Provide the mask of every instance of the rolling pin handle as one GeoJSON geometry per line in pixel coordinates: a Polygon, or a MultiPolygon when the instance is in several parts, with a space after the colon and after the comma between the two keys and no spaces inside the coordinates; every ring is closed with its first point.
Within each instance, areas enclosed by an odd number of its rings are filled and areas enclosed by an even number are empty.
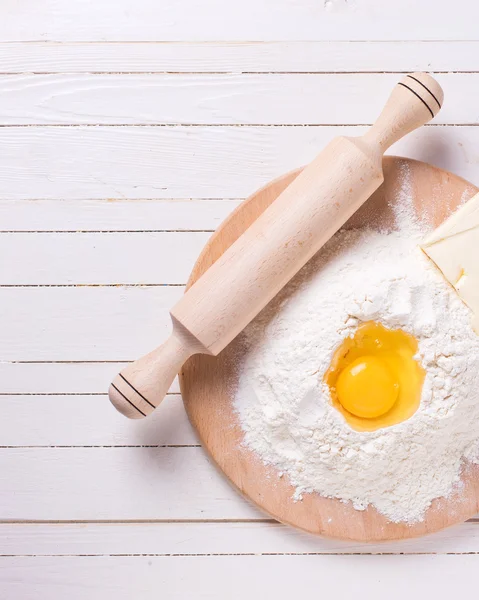
{"type": "Polygon", "coordinates": [[[140,419],[149,415],[161,402],[171,386],[175,377],[184,363],[195,351],[189,346],[188,341],[174,330],[172,334],[165,343],[150,353],[125,367],[115,378],[109,388],[109,396],[110,400],[117,410],[127,417],[134,419],[140,419]]]}
{"type": "Polygon", "coordinates": [[[443,103],[444,94],[442,89],[436,80],[426,73],[414,73],[404,76],[393,90],[380,116],[368,132],[362,137],[366,141],[376,143],[382,153],[394,143],[410,132],[425,124],[437,115],[443,103]]]}

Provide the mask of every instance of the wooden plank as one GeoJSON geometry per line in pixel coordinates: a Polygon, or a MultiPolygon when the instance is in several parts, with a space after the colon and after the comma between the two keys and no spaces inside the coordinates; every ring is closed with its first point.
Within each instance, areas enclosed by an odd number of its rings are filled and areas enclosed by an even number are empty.
{"type": "Polygon", "coordinates": [[[303,128],[278,129],[282,142],[278,138],[277,131],[270,128],[239,128],[185,127],[157,128],[153,127],[37,128],[0,128],[0,186],[3,198],[20,199],[35,197],[48,199],[115,198],[150,198],[193,197],[192,190],[199,192],[195,197],[244,197],[275,175],[313,158],[315,151],[334,135],[341,133],[355,133],[356,127],[339,131],[335,128],[310,130],[309,149],[304,138],[293,142],[303,128]],[[240,194],[229,194],[233,189],[245,192],[240,194]],[[298,155],[298,141],[303,150],[298,155]]]}
{"type": "Polygon", "coordinates": [[[23,73],[27,72],[44,73],[131,73],[188,72],[239,73],[306,72],[310,73],[331,72],[381,72],[386,71],[405,72],[422,71],[445,72],[450,71],[477,72],[479,68],[478,56],[479,41],[360,41],[352,42],[348,41],[232,42],[150,43],[145,42],[123,43],[74,43],[23,42],[0,43],[0,73],[23,73]]]}
{"type": "Polygon", "coordinates": [[[166,339],[171,327],[168,311],[184,291],[181,287],[80,287],[71,288],[0,288],[2,347],[0,351],[0,361],[99,361],[110,360],[121,362],[133,360],[157,346],[166,339]]]}
{"type": "MultiPolygon", "coordinates": [[[[0,75],[0,125],[69,124],[113,125],[118,124],[194,124],[305,125],[368,124],[374,122],[400,75],[393,73],[379,74],[358,73],[354,74],[104,74],[0,75]]],[[[434,123],[449,124],[474,124],[477,119],[476,99],[479,94],[479,74],[450,73],[436,76],[446,92],[446,101],[434,123]]]]}
{"type": "Polygon", "coordinates": [[[476,24],[478,16],[477,4],[464,0],[457,0],[453,7],[445,0],[424,0],[418,3],[413,0],[387,4],[380,0],[327,0],[323,2],[276,0],[248,0],[225,7],[223,0],[204,0],[199,11],[196,0],[161,0],[104,0],[100,3],[89,0],[72,0],[60,3],[56,0],[45,0],[41,4],[8,0],[2,4],[0,24],[0,40],[17,42],[34,40],[61,41],[127,41],[270,40],[434,40],[450,39],[477,40],[476,24]]]}
{"type": "Polygon", "coordinates": [[[162,233],[46,233],[40,234],[18,233],[0,233],[0,255],[10,257],[0,273],[0,285],[141,284],[185,284],[197,258],[211,234],[206,232],[162,233]]]}
{"type": "Polygon", "coordinates": [[[151,447],[127,448],[116,447],[112,448],[28,448],[4,449],[0,450],[0,514],[2,520],[137,520],[152,519],[171,520],[238,519],[263,518],[260,512],[243,499],[215,469],[202,449],[197,447],[151,447]]]}
{"type": "MultiPolygon", "coordinates": [[[[62,395],[74,394],[78,395],[99,394],[104,394],[113,378],[127,363],[123,362],[49,363],[20,363],[0,362],[0,396],[16,394],[25,395],[51,394],[62,395]]],[[[171,389],[171,393],[179,393],[178,381],[176,379],[171,389]]]]}
{"type": "Polygon", "coordinates": [[[52,446],[85,447],[99,446],[103,447],[132,446],[198,446],[199,442],[187,418],[180,395],[168,395],[151,417],[144,421],[130,421],[118,413],[111,405],[107,397],[105,386],[104,395],[66,396],[49,395],[15,396],[0,396],[0,406],[4,417],[0,421],[0,446],[5,447],[45,447],[52,446]],[[94,414],[94,427],[91,421],[94,414]]]}
{"type": "Polygon", "coordinates": [[[477,555],[421,555],[347,556],[237,556],[159,557],[9,557],[0,559],[0,590],[4,598],[20,598],[24,600],[61,600],[67,597],[71,600],[114,600],[129,600],[136,597],[146,600],[157,600],[159,596],[171,600],[185,600],[193,597],[197,600],[240,600],[265,597],[270,594],[277,600],[288,600],[297,596],[299,588],[306,590],[322,590],[326,595],[337,598],[367,597],[358,595],[358,590],[366,590],[368,600],[402,600],[406,597],[429,598],[431,593],[439,600],[467,594],[476,584],[478,559],[477,555]]]}
{"type": "Polygon", "coordinates": [[[239,204],[241,200],[237,199],[174,200],[170,199],[161,200],[149,199],[137,200],[107,199],[87,200],[0,200],[0,231],[177,231],[195,231],[214,230],[239,204]]]}
{"type": "Polygon", "coordinates": [[[146,555],[251,554],[340,554],[349,553],[370,554],[477,553],[479,548],[479,522],[468,522],[423,538],[397,541],[392,543],[361,543],[337,541],[305,534],[275,522],[252,522],[244,523],[222,522],[198,523],[136,523],[6,523],[0,524],[0,555],[51,555],[55,556],[74,555],[146,555]]]}
{"type": "MultiPolygon", "coordinates": [[[[183,127],[146,127],[14,127],[0,128],[0,188],[2,197],[17,200],[32,198],[44,199],[165,198],[244,198],[272,179],[295,167],[310,161],[333,137],[340,135],[359,135],[366,130],[362,127],[183,127]]],[[[477,168],[479,140],[479,128],[471,126],[456,127],[438,126],[423,128],[407,136],[392,148],[392,152],[429,162],[477,182],[477,168]]]]}

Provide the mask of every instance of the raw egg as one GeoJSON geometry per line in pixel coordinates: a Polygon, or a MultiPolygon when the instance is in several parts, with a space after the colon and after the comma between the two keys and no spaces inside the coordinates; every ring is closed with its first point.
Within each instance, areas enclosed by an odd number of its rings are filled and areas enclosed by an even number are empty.
{"type": "Polygon", "coordinates": [[[325,376],[325,380],[330,389],[333,404],[344,416],[353,429],[361,431],[371,431],[396,424],[409,418],[414,414],[419,406],[425,373],[414,357],[418,347],[417,339],[402,330],[390,330],[378,323],[368,322],[359,327],[353,337],[347,338],[335,352],[331,365],[325,376]]]}

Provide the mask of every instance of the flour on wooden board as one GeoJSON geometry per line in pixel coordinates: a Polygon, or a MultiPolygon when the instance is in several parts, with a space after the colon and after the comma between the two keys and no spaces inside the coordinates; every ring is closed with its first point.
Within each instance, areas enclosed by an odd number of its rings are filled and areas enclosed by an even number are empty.
{"type": "Polygon", "coordinates": [[[396,211],[396,232],[382,232],[366,229],[339,232],[324,248],[250,325],[244,333],[248,351],[242,364],[235,403],[244,433],[244,443],[281,474],[288,477],[295,489],[295,499],[310,491],[351,502],[361,511],[371,504],[392,521],[416,522],[422,519],[433,499],[450,495],[459,482],[464,458],[477,462],[479,457],[479,338],[472,329],[470,311],[419,249],[418,244],[425,232],[425,226],[415,218],[406,176],[396,211]],[[329,389],[323,380],[335,350],[347,336],[353,335],[359,324],[376,320],[389,328],[400,328],[416,337],[419,343],[417,358],[426,372],[420,407],[410,419],[391,427],[370,432],[352,430],[339,411],[332,406],[329,389]]]}

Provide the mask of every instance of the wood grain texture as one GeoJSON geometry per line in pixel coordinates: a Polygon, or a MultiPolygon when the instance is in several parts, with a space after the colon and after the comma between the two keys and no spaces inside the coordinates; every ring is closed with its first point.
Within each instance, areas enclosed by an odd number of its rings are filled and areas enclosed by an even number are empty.
{"type": "Polygon", "coordinates": [[[288,600],[298,594],[298,585],[307,590],[321,589],[329,595],[341,598],[357,597],[358,590],[366,588],[368,600],[401,600],[413,594],[418,598],[427,597],[433,587],[437,599],[444,600],[471,589],[476,583],[477,555],[463,555],[443,556],[438,555],[330,556],[252,556],[137,557],[6,557],[0,559],[0,588],[7,598],[13,597],[25,600],[43,600],[53,590],[57,597],[72,600],[84,600],[87,592],[89,600],[104,600],[108,598],[123,600],[139,597],[143,600],[158,600],[159,592],[169,600],[182,600],[193,596],[197,600],[208,600],[226,597],[230,600],[244,600],[252,595],[272,593],[277,600],[288,600]]]}
{"type": "Polygon", "coordinates": [[[184,285],[196,258],[211,234],[206,232],[186,233],[161,232],[152,234],[116,233],[47,233],[33,236],[27,233],[0,233],[0,255],[11,257],[0,273],[0,285],[17,285],[126,284],[163,284],[184,285]],[[75,259],[81,255],[81,262],[75,259]]]}
{"type": "Polygon", "coordinates": [[[425,553],[452,554],[477,553],[479,546],[479,521],[468,522],[450,529],[417,539],[365,544],[314,537],[294,530],[275,522],[252,521],[248,522],[208,522],[90,523],[0,523],[0,557],[7,555],[61,556],[70,555],[114,556],[127,555],[173,555],[179,558],[186,555],[307,554],[409,554],[416,555],[425,553]]]}
{"type": "Polygon", "coordinates": [[[44,42],[20,42],[0,43],[0,73],[138,73],[256,73],[289,72],[299,73],[398,72],[426,71],[437,72],[457,71],[474,73],[479,71],[478,53],[479,41],[455,41],[447,43],[439,41],[328,41],[318,41],[230,42],[226,41],[154,43],[148,42],[113,43],[107,44],[100,42],[66,42],[59,44],[44,42]]]}
{"type": "Polygon", "coordinates": [[[153,417],[143,424],[128,422],[119,415],[113,412],[107,397],[108,380],[103,387],[103,395],[30,395],[0,396],[0,406],[3,417],[0,423],[0,447],[95,447],[160,446],[199,446],[198,440],[186,416],[180,394],[168,395],[153,417]],[[95,425],[92,424],[92,415],[95,415],[95,425]]]}
{"type": "Polygon", "coordinates": [[[81,285],[74,287],[64,287],[0,288],[2,345],[0,349],[0,361],[107,361],[124,362],[129,361],[146,352],[166,338],[171,328],[168,310],[183,294],[183,287],[90,287],[81,285]]]}
{"type": "MultiPolygon", "coordinates": [[[[400,78],[397,73],[313,74],[309,73],[229,74],[96,74],[0,75],[0,125],[55,125],[74,124],[113,125],[117,124],[252,125],[306,125],[371,124],[376,119],[389,92],[400,78]]],[[[479,94],[479,74],[447,73],[436,76],[440,84],[448,90],[447,102],[435,120],[435,124],[475,124],[477,120],[477,108],[475,100],[479,94]]]]}
{"type": "MultiPolygon", "coordinates": [[[[33,198],[54,200],[60,198],[67,200],[118,198],[244,198],[271,180],[296,167],[310,162],[331,139],[339,135],[361,135],[367,129],[353,126],[301,127],[184,127],[101,127],[0,127],[0,188],[3,197],[13,201],[33,198]]],[[[431,163],[473,181],[479,181],[477,166],[479,159],[479,127],[430,126],[413,133],[394,145],[393,152],[431,163]]]]}
{"type": "MultiPolygon", "coordinates": [[[[74,395],[105,394],[109,384],[115,375],[125,366],[124,362],[43,362],[25,363],[0,361],[0,396],[17,394],[22,395],[74,395]]],[[[179,393],[178,381],[176,379],[170,391],[170,393],[179,393]]]]}
{"type": "MultiPolygon", "coordinates": [[[[264,514],[242,499],[230,485],[218,473],[201,448],[197,447],[158,447],[57,448],[2,448],[0,452],[0,514],[2,520],[73,520],[77,521],[116,520],[185,520],[264,519],[264,514]]],[[[146,429],[137,428],[136,437],[139,444],[147,437],[146,429]]]]}
{"type": "MultiPolygon", "coordinates": [[[[309,532],[336,538],[363,541],[375,541],[408,538],[430,533],[471,517],[479,510],[479,466],[465,466],[462,480],[464,487],[449,498],[435,499],[422,522],[412,524],[392,523],[370,506],[364,511],[355,511],[351,504],[313,494],[305,494],[300,503],[293,500],[294,489],[286,478],[281,477],[241,443],[243,436],[232,402],[231,390],[235,389],[244,348],[241,336],[217,357],[198,355],[191,358],[184,367],[180,376],[180,386],[190,420],[197,430],[203,444],[228,478],[234,483],[240,492],[277,519],[309,532]]],[[[408,174],[410,190],[416,210],[436,228],[463,199],[465,194],[470,197],[478,189],[455,176],[425,164],[403,159],[390,158],[385,161],[384,171],[385,177],[384,184],[353,217],[346,227],[371,225],[371,215],[376,215],[374,222],[377,226],[391,225],[391,205],[400,197],[405,170],[408,174]],[[431,193],[431,189],[450,200],[448,204],[437,203],[431,193]]],[[[286,176],[243,203],[210,241],[196,265],[188,285],[192,285],[210,266],[216,262],[237,237],[257,219],[289,183],[290,177],[286,176]]]]}
{"type": "Polygon", "coordinates": [[[137,231],[157,232],[180,231],[212,231],[240,204],[240,199],[181,199],[177,200],[171,199],[158,200],[152,199],[142,199],[132,200],[126,199],[68,200],[56,199],[54,200],[0,200],[0,231],[38,232],[43,231],[55,232],[60,231],[78,232],[91,231],[99,232],[122,231],[132,232],[137,231]]]}
{"type": "Polygon", "coordinates": [[[448,0],[424,0],[420,3],[410,0],[394,3],[385,3],[381,0],[330,0],[318,2],[309,0],[264,0],[260,2],[249,0],[226,7],[221,0],[204,0],[199,11],[196,0],[161,0],[104,0],[100,5],[92,0],[71,0],[65,3],[54,0],[45,0],[41,4],[8,0],[2,7],[0,26],[0,41],[9,42],[44,40],[52,41],[169,41],[320,40],[477,40],[476,22],[479,15],[477,5],[467,0],[458,0],[452,8],[448,0]],[[430,18],[435,14],[442,18],[430,18]]]}

